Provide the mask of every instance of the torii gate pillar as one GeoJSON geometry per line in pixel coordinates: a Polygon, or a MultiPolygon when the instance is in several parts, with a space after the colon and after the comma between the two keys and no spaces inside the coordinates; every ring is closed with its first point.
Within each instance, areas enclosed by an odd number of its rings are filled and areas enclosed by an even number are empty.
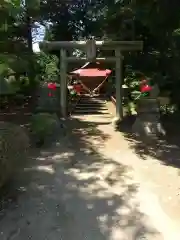
{"type": "Polygon", "coordinates": [[[60,105],[61,113],[63,117],[67,117],[68,113],[68,109],[67,90],[67,67],[66,54],[66,50],[62,48],[60,51],[60,105]]]}
{"type": "Polygon", "coordinates": [[[116,94],[116,116],[114,120],[116,120],[115,121],[117,125],[119,121],[122,120],[123,116],[123,112],[122,99],[122,84],[123,80],[122,78],[123,76],[122,71],[122,67],[123,55],[122,57],[120,49],[117,48],[115,51],[116,60],[115,71],[116,76],[115,80],[116,94]]]}

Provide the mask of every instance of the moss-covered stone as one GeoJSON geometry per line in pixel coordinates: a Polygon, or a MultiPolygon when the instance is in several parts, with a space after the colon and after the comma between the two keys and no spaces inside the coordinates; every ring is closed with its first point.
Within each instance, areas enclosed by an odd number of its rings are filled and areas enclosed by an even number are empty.
{"type": "Polygon", "coordinates": [[[0,187],[2,187],[11,177],[14,171],[24,164],[28,155],[29,141],[29,140],[28,136],[23,128],[17,125],[7,122],[0,122],[0,187]]]}

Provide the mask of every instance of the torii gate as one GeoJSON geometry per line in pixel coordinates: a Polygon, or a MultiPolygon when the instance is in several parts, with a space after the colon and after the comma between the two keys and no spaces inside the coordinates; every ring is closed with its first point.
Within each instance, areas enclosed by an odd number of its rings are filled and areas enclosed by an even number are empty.
{"type": "Polygon", "coordinates": [[[115,62],[116,92],[116,122],[120,121],[123,117],[122,96],[122,63],[123,59],[122,52],[127,51],[135,51],[143,49],[143,41],[96,41],[92,39],[85,41],[44,41],[39,44],[40,49],[48,51],[55,50],[60,50],[60,102],[61,112],[63,117],[67,117],[67,90],[66,92],[67,84],[67,64],[70,62],[85,62],[89,61],[90,62],[94,61],[101,62],[115,62]],[[97,58],[96,54],[97,52],[97,48],[103,49],[114,50],[115,52],[115,56],[111,57],[97,58]],[[86,51],[86,56],[85,58],[70,56],[69,58],[67,55],[67,49],[80,49],[86,51]]]}

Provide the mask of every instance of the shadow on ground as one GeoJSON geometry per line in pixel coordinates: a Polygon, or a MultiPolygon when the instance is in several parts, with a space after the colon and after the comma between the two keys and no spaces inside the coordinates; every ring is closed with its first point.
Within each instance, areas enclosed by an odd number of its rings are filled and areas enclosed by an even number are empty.
{"type": "Polygon", "coordinates": [[[147,142],[144,138],[138,137],[134,134],[132,132],[132,126],[135,120],[135,116],[127,117],[121,125],[120,127],[120,131],[124,133],[125,138],[129,141],[130,145],[130,146],[135,152],[138,155],[143,159],[146,160],[149,156],[157,159],[166,165],[172,166],[176,168],[180,168],[180,134],[179,123],[180,117],[177,118],[177,116],[169,115],[171,116],[164,116],[161,120],[164,128],[166,132],[166,136],[163,138],[159,138],[159,140],[157,141],[149,141],[147,142]]]}
{"type": "Polygon", "coordinates": [[[127,167],[107,158],[98,152],[98,148],[103,147],[104,142],[109,136],[105,135],[97,129],[97,125],[104,124],[100,123],[85,122],[77,119],[72,119],[67,122],[68,135],[64,138],[59,140],[54,147],[39,150],[33,149],[29,162],[25,168],[13,182],[11,182],[9,193],[13,191],[13,196],[9,195],[11,201],[9,205],[3,205],[0,214],[1,218],[0,231],[7,235],[15,232],[14,228],[21,229],[19,233],[18,239],[28,239],[26,234],[31,233],[32,239],[60,239],[94,240],[127,239],[123,235],[125,231],[132,236],[128,239],[137,240],[149,235],[153,237],[155,233],[145,216],[140,212],[138,204],[136,201],[136,194],[138,187],[132,180],[127,167]],[[104,177],[105,181],[100,174],[104,166],[113,166],[108,175],[104,177]],[[111,191],[114,186],[118,187],[117,193],[111,191]],[[92,138],[96,143],[92,145],[92,138]],[[21,216],[17,215],[20,211],[21,216]]]}

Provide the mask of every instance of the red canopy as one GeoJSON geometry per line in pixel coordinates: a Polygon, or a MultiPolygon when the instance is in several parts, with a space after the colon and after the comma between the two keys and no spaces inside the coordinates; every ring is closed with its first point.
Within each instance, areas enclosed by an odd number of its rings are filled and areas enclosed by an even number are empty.
{"type": "Polygon", "coordinates": [[[111,70],[107,69],[103,70],[101,70],[97,68],[89,68],[85,69],[81,68],[77,70],[76,70],[70,73],[78,75],[81,77],[106,77],[111,74],[111,70]]]}
{"type": "Polygon", "coordinates": [[[85,65],[78,69],[70,73],[73,75],[76,75],[81,81],[86,88],[90,90],[88,91],[92,91],[96,89],[100,89],[109,75],[111,74],[111,70],[102,68],[101,64],[98,62],[87,62],[85,65]]]}

